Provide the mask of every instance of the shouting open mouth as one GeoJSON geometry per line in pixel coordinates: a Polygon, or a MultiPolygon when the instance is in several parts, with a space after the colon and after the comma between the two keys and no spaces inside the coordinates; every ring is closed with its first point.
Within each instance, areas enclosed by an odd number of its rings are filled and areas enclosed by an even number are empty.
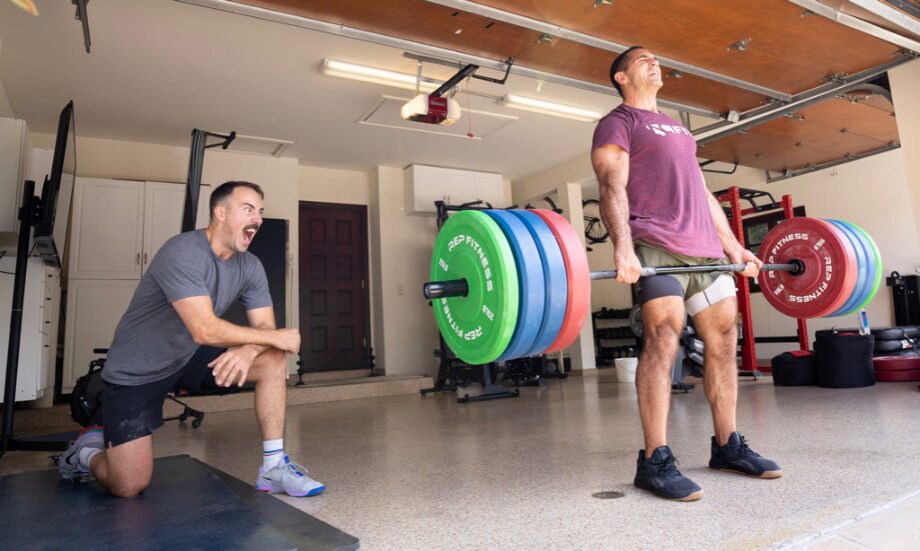
{"type": "Polygon", "coordinates": [[[259,225],[255,224],[247,225],[243,230],[243,242],[247,247],[251,244],[252,240],[259,229],[259,225]]]}

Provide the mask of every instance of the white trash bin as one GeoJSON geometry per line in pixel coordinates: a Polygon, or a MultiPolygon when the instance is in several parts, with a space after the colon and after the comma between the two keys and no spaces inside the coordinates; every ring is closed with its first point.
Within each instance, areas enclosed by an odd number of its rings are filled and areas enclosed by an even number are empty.
{"type": "Polygon", "coordinates": [[[615,358],[615,364],[618,383],[634,383],[638,364],[638,358],[632,357],[627,358],[615,358]]]}

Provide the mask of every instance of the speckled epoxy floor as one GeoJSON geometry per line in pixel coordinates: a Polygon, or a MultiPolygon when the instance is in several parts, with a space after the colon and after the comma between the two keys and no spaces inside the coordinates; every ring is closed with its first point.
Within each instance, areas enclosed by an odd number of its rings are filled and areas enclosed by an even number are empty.
{"type": "MultiPolygon", "coordinates": [[[[704,499],[694,503],[664,502],[632,487],[635,457],[642,440],[634,389],[603,372],[600,376],[551,381],[547,388],[524,388],[519,398],[458,405],[452,394],[392,396],[289,407],[286,447],[292,458],[305,464],[329,489],[320,497],[285,501],[361,539],[362,549],[424,550],[447,549],[747,549],[833,546],[838,530],[858,531],[853,519],[880,509],[897,524],[917,524],[917,499],[908,499],[920,489],[920,443],[917,434],[920,394],[915,383],[881,383],[874,387],[846,390],[774,387],[768,378],[740,383],[739,425],[754,449],[778,461],[787,473],[779,480],[757,480],[707,469],[711,423],[702,388],[672,398],[669,439],[683,470],[706,490],[704,499]],[[591,494],[611,490],[625,493],[620,499],[597,499],[591,494]]],[[[187,453],[247,481],[252,478],[261,459],[257,428],[250,412],[209,413],[203,426],[196,431],[169,423],[155,437],[157,456],[187,453]]],[[[0,461],[0,474],[48,467],[46,454],[10,453],[0,461]]],[[[883,548],[870,540],[892,533],[890,518],[884,533],[847,539],[847,545],[883,548]]]]}

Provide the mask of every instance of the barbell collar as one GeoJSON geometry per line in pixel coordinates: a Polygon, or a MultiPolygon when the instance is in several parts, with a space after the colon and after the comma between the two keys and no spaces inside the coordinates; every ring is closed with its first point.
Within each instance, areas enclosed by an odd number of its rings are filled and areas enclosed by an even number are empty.
{"type": "MultiPolygon", "coordinates": [[[[658,267],[643,267],[640,271],[640,276],[645,277],[658,275],[689,273],[742,272],[746,268],[746,264],[732,264],[709,266],[705,265],[693,266],[658,267]]],[[[468,284],[465,279],[434,282],[427,282],[423,284],[423,295],[428,300],[456,297],[466,297],[469,291],[468,284]]],[[[803,262],[794,259],[791,263],[783,264],[763,264],[760,271],[787,271],[793,274],[800,274],[804,269],[803,262]]],[[[613,279],[617,278],[617,270],[591,272],[590,276],[592,280],[613,279]]]]}

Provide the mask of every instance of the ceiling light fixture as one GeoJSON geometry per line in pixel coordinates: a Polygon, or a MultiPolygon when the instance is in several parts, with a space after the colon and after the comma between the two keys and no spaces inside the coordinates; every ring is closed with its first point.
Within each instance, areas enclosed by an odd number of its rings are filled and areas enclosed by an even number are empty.
{"type": "Polygon", "coordinates": [[[507,107],[529,111],[586,122],[597,122],[604,114],[595,111],[573,106],[567,105],[511,94],[507,94],[502,99],[503,104],[507,107]]]}
{"type": "Polygon", "coordinates": [[[327,75],[390,86],[409,90],[434,91],[442,82],[427,79],[420,80],[417,75],[403,73],[340,61],[327,58],[323,60],[321,67],[322,72],[327,75]]]}

